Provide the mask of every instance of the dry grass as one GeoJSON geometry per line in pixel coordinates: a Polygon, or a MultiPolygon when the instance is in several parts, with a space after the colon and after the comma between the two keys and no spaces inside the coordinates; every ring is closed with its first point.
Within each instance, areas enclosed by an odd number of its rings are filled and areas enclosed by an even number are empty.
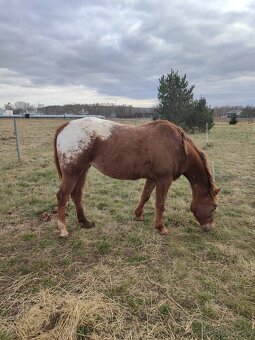
{"type": "MultiPolygon", "coordinates": [[[[22,162],[17,164],[12,120],[0,120],[0,234],[0,268],[1,272],[0,289],[0,339],[227,339],[253,339],[255,335],[255,288],[254,284],[255,264],[254,260],[255,190],[254,168],[255,164],[255,135],[250,124],[239,124],[232,126],[219,122],[210,134],[211,147],[205,150],[210,160],[214,160],[217,184],[223,188],[216,219],[217,227],[208,234],[201,234],[189,210],[191,192],[187,182],[183,177],[172,186],[164,219],[171,230],[170,236],[161,237],[153,230],[154,196],[147,204],[144,222],[138,223],[133,220],[133,210],[139,198],[143,181],[127,182],[112,180],[91,169],[84,196],[88,216],[97,223],[93,230],[81,230],[76,222],[73,204],[69,206],[68,226],[72,236],[66,240],[59,239],[55,227],[55,218],[52,212],[55,206],[55,196],[59,183],[53,162],[52,139],[55,128],[62,123],[58,120],[19,120],[22,162]],[[45,211],[52,220],[44,221],[41,217],[45,211]]],[[[205,149],[205,135],[194,135],[195,142],[205,149]]]]}
{"type": "MultiPolygon", "coordinates": [[[[104,332],[106,338],[112,339],[112,329],[118,329],[119,319],[116,318],[119,314],[121,319],[122,312],[120,306],[108,299],[103,298],[100,294],[96,294],[86,291],[82,293],[69,293],[63,290],[42,289],[36,293],[30,293],[21,295],[18,299],[13,297],[12,305],[19,304],[19,308],[20,312],[15,316],[15,323],[6,323],[2,326],[9,334],[18,339],[75,339],[86,335],[94,339],[100,339],[100,333],[104,332]]],[[[20,280],[15,282],[11,285],[10,290],[20,291],[22,287],[20,280]]],[[[23,286],[31,282],[31,276],[27,275],[21,279],[23,286]]]]}

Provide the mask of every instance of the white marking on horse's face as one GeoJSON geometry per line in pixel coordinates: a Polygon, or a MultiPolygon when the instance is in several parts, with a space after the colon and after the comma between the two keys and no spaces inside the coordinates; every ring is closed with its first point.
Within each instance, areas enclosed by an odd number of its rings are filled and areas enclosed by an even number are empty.
{"type": "Polygon", "coordinates": [[[103,140],[105,140],[111,135],[112,129],[117,123],[93,117],[86,117],[88,118],[79,119],[71,121],[59,134],[57,138],[57,150],[61,166],[62,165],[67,164],[78,156],[88,147],[91,142],[91,137],[98,137],[103,140]]]}

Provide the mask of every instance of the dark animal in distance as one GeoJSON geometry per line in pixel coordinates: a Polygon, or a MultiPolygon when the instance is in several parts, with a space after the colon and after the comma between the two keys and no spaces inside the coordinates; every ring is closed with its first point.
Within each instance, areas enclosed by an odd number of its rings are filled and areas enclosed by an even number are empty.
{"type": "Polygon", "coordinates": [[[159,121],[151,122],[141,125],[127,125],[91,117],[81,119],[74,120],[59,127],[56,131],[54,149],[56,167],[61,178],[61,187],[57,194],[58,209],[57,214],[57,224],[61,237],[68,236],[65,219],[65,210],[70,194],[75,204],[78,220],[84,228],[89,228],[94,225],[85,216],[82,204],[82,195],[87,173],[90,167],[93,166],[106,176],[123,180],[134,180],[145,177],[146,181],[139,202],[135,210],[135,219],[139,221],[143,220],[143,211],[145,203],[149,200],[152,191],[156,186],[155,225],[160,234],[166,234],[168,230],[163,223],[163,215],[167,193],[172,182],[184,174],[192,186],[192,197],[191,210],[203,229],[207,232],[214,226],[214,212],[216,208],[216,197],[220,189],[215,188],[205,155],[197,147],[189,137],[177,126],[167,121],[159,121]]]}

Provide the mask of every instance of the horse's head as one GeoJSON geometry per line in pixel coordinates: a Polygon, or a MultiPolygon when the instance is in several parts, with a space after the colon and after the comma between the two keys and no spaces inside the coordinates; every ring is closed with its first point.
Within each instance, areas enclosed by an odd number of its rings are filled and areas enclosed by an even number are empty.
{"type": "Polygon", "coordinates": [[[220,188],[214,190],[213,195],[195,195],[197,196],[193,198],[191,205],[191,210],[196,218],[200,224],[201,228],[205,231],[209,231],[214,225],[214,213],[217,207],[216,201],[216,197],[220,190],[220,188]]]}

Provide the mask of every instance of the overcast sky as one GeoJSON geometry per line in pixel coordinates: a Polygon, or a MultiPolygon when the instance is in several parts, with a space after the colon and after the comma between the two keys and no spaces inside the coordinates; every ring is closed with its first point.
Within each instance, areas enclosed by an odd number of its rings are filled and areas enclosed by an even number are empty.
{"type": "Polygon", "coordinates": [[[195,97],[204,96],[210,106],[235,105],[255,105],[255,0],[213,0],[209,1],[191,0],[182,1],[172,0],[22,0],[0,0],[0,107],[8,102],[25,101],[35,104],[41,103],[46,105],[53,104],[103,102],[141,106],[149,106],[157,104],[157,89],[159,77],[173,69],[182,75],[186,73],[190,85],[195,84],[195,97]]]}

